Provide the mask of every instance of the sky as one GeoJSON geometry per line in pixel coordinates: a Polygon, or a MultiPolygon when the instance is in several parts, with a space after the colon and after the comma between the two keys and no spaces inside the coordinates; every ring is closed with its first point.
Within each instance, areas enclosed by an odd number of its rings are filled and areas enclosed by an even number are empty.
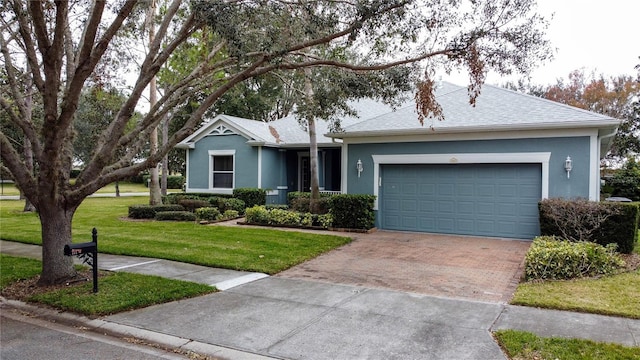
{"type": "MultiPolygon", "coordinates": [[[[556,48],[555,59],[533,71],[531,75],[531,83],[541,85],[555,84],[557,79],[562,78],[566,80],[571,71],[584,68],[586,75],[594,72],[596,76],[602,74],[606,77],[622,75],[638,75],[634,66],[640,63],[640,41],[638,37],[640,33],[640,0],[538,0],[538,12],[548,18],[554,13],[547,34],[553,48],[556,48]]],[[[508,80],[516,81],[520,76],[506,78],[490,73],[487,78],[487,84],[501,85],[508,80]]],[[[466,85],[467,76],[458,74],[444,79],[460,85],[466,85]]]]}

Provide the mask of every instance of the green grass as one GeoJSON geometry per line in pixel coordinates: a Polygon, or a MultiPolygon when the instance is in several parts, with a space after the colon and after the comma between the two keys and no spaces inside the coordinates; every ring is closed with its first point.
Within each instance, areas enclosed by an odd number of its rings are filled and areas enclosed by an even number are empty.
{"type": "Polygon", "coordinates": [[[494,333],[495,336],[503,350],[506,352],[510,359],[527,360],[554,360],[558,359],[567,360],[607,360],[640,359],[640,348],[636,347],[626,347],[621,345],[613,344],[599,343],[587,340],[552,338],[542,338],[527,332],[508,330],[502,330],[494,333]]]}
{"type": "Polygon", "coordinates": [[[42,269],[42,265],[40,261],[36,260],[10,256],[6,255],[0,253],[0,290],[4,288],[11,283],[21,280],[25,280],[40,274],[42,269]]]}
{"type": "MultiPolygon", "coordinates": [[[[135,222],[122,220],[127,214],[129,205],[149,203],[147,197],[122,197],[120,198],[87,198],[80,207],[74,217],[72,230],[74,243],[90,241],[92,227],[98,228],[98,247],[100,252],[115,254],[160,258],[208,266],[274,274],[349,242],[349,238],[332,235],[325,235],[257,228],[213,226],[205,226],[190,222],[135,222]]],[[[2,226],[0,234],[1,239],[41,245],[41,234],[39,220],[36,214],[21,213],[23,201],[0,201],[0,222],[2,226]]]]}
{"type": "Polygon", "coordinates": [[[547,281],[539,283],[526,283],[520,284],[512,300],[512,304],[545,308],[593,313],[626,317],[640,319],[640,270],[632,272],[619,274],[598,278],[581,279],[566,281],[547,281]]]}
{"type": "MultiPolygon", "coordinates": [[[[102,276],[98,280],[99,293],[93,294],[93,283],[89,281],[82,284],[54,290],[28,297],[27,301],[50,305],[56,308],[86,315],[98,316],[136,309],[153,305],[202,295],[215,292],[215,288],[201,284],[152,276],[119,272],[115,273],[102,272],[102,276]]],[[[42,265],[40,261],[25,258],[9,256],[0,254],[1,282],[3,288],[15,281],[28,279],[34,277],[40,273],[42,265]]]]}
{"type": "Polygon", "coordinates": [[[92,282],[86,282],[79,286],[70,287],[29,297],[28,301],[50,305],[56,308],[83,314],[99,316],[146,307],[153,305],[202,295],[215,292],[215,288],[202,284],[153,276],[121,272],[98,278],[99,290],[95,295],[92,291],[93,287],[92,282]]]}
{"type": "MultiPolygon", "coordinates": [[[[124,182],[120,182],[119,185],[120,193],[142,193],[150,191],[144,184],[136,183],[124,182]]],[[[3,195],[12,196],[19,195],[19,191],[13,183],[7,183],[3,184],[0,184],[0,194],[3,195]]],[[[115,183],[106,186],[97,191],[96,193],[115,193],[115,183]]],[[[180,191],[176,190],[169,189],[168,192],[175,191],[180,191]]]]}

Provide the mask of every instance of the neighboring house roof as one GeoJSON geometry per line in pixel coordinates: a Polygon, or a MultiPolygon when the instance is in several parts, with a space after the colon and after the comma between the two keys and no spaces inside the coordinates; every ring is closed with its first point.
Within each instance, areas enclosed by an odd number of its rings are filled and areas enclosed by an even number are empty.
{"type": "MultiPolygon", "coordinates": [[[[403,135],[452,133],[461,132],[484,132],[570,128],[598,128],[601,136],[611,133],[619,126],[619,120],[603,115],[544,99],[489,85],[483,85],[481,94],[477,99],[475,107],[470,105],[467,88],[444,82],[436,89],[436,99],[442,107],[445,120],[425,119],[424,126],[419,123],[415,104],[412,98],[401,105],[395,112],[391,106],[372,99],[361,100],[350,103],[359,116],[349,116],[341,119],[342,132],[330,133],[327,122],[320,120],[316,122],[317,141],[320,146],[328,146],[334,143],[334,138],[403,135]]],[[[249,144],[282,147],[297,147],[308,146],[309,140],[308,133],[299,123],[294,114],[268,123],[220,114],[205,124],[193,134],[176,146],[191,149],[199,139],[220,130],[220,126],[227,127],[232,131],[247,138],[249,144]]],[[[605,140],[604,147],[613,137],[605,140]]]]}

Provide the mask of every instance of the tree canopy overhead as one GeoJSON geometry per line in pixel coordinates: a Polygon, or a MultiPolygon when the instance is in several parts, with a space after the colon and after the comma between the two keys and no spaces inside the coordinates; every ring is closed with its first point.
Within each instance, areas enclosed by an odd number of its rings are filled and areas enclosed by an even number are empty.
{"type": "Polygon", "coordinates": [[[67,1],[32,1],[8,0],[0,3],[1,101],[4,117],[32,145],[34,167],[27,166],[22,151],[3,129],[0,133],[0,150],[2,161],[39,212],[43,239],[43,269],[41,284],[59,282],[73,274],[71,260],[64,257],[60,249],[71,240],[71,219],[83,199],[105,185],[155,166],[172,147],[195,130],[206,111],[226,93],[245,80],[274,72],[325,66],[361,73],[418,64],[423,81],[419,83],[418,110],[425,116],[439,115],[429,86],[434,69],[465,68],[469,74],[469,95],[472,103],[479,92],[487,71],[526,73],[536,64],[550,56],[549,45],[544,35],[547,22],[535,12],[535,0],[352,0],[281,1],[271,0],[200,1],[158,0],[154,42],[146,44],[144,16],[150,1],[121,0],[67,1]],[[72,184],[68,180],[73,159],[71,147],[76,136],[73,125],[83,91],[87,85],[101,82],[118,85],[130,83],[121,106],[101,133],[76,181],[72,184]],[[183,125],[152,155],[140,161],[132,161],[147,145],[150,133],[165,117],[188,103],[192,109],[183,125]],[[147,102],[142,94],[153,78],[163,69],[181,75],[162,77],[162,91],[156,104],[131,125],[136,109],[147,102]],[[193,45],[199,49],[186,61],[179,59],[193,45]],[[39,104],[39,111],[31,111],[32,104],[39,104]],[[358,55],[354,57],[342,56],[346,52],[358,55]]]}

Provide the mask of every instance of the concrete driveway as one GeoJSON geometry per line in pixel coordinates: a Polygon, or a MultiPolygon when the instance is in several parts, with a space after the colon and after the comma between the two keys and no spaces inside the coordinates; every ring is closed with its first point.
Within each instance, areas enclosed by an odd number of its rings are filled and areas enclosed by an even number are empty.
{"type": "Polygon", "coordinates": [[[524,256],[532,242],[517,240],[404,232],[378,231],[370,234],[354,234],[355,240],[349,244],[278,274],[279,277],[313,280],[359,286],[390,289],[444,297],[505,303],[510,300],[522,274],[524,256]]]}

